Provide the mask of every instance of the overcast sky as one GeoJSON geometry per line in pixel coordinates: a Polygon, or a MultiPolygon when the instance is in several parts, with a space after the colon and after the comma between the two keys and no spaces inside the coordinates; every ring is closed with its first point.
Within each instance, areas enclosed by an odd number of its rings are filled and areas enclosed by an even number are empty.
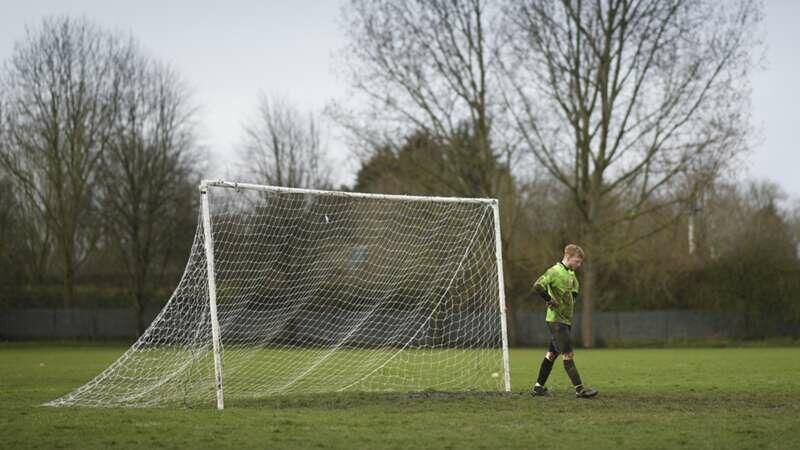
{"type": "MultiPolygon", "coordinates": [[[[103,0],[0,0],[0,59],[5,60],[11,55],[15,41],[23,37],[26,24],[37,24],[43,16],[57,14],[83,15],[104,27],[128,33],[136,37],[148,53],[174,66],[190,87],[200,112],[201,143],[211,151],[215,162],[205,176],[215,178],[230,175],[222,164],[229,159],[242,136],[242,121],[255,110],[259,92],[282,97],[305,109],[321,110],[329,100],[343,97],[346,83],[333,75],[334,53],[345,44],[339,25],[341,0],[252,0],[211,1],[207,0],[141,0],[134,2],[103,0]]],[[[760,136],[748,162],[745,174],[750,178],[774,180],[793,196],[800,199],[800,149],[795,132],[800,130],[800,57],[795,47],[800,40],[800,0],[766,0],[765,20],[766,44],[765,67],[755,73],[753,80],[753,120],[760,136]]],[[[343,165],[337,175],[344,182],[352,181],[353,165],[343,165]]],[[[334,141],[332,146],[343,159],[343,145],[334,141]]]]}

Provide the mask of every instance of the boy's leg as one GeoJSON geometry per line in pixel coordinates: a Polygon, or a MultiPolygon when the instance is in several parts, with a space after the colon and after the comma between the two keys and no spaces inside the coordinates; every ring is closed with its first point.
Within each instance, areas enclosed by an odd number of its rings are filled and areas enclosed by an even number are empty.
{"type": "Polygon", "coordinates": [[[551,372],[554,362],[558,355],[558,353],[549,350],[542,361],[540,367],[538,377],[533,389],[535,393],[540,394],[547,391],[544,386],[551,372]]]}
{"type": "Polygon", "coordinates": [[[551,372],[555,359],[558,357],[559,353],[556,349],[555,344],[552,338],[547,352],[541,363],[537,380],[532,390],[533,395],[549,395],[548,391],[544,386],[551,372]]]}
{"type": "Polygon", "coordinates": [[[586,398],[596,396],[598,391],[584,387],[576,366],[574,362],[574,354],[571,343],[570,332],[570,326],[564,324],[554,323],[552,329],[553,336],[556,343],[556,347],[562,352],[565,370],[576,391],[576,396],[586,398]]]}
{"type": "Polygon", "coordinates": [[[548,351],[545,356],[540,366],[539,373],[537,379],[537,384],[543,386],[546,382],[551,372],[554,362],[558,355],[557,352],[548,351]]]}
{"type": "Polygon", "coordinates": [[[577,369],[574,362],[574,352],[564,353],[563,363],[564,361],[564,367],[567,374],[576,390],[576,391],[583,386],[583,384],[577,369]]]}
{"type": "Polygon", "coordinates": [[[574,362],[574,353],[570,352],[569,354],[565,353],[564,356],[564,367],[575,389],[577,397],[586,398],[594,397],[599,391],[583,386],[580,376],[574,362]]]}

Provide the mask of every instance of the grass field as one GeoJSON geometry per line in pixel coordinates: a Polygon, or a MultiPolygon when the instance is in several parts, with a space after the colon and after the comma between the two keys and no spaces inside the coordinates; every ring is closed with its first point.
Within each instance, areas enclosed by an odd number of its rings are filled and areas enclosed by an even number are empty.
{"type": "Polygon", "coordinates": [[[124,346],[0,344],[0,448],[401,448],[572,448],[773,448],[777,449],[800,448],[800,347],[582,350],[575,359],[586,384],[602,391],[594,400],[575,400],[560,362],[555,365],[549,386],[557,395],[549,398],[531,398],[523,393],[535,375],[544,350],[511,350],[513,393],[509,395],[336,394],[280,397],[234,405],[221,412],[208,408],[113,409],[53,408],[37,406],[82,385],[125,351],[124,346]]]}

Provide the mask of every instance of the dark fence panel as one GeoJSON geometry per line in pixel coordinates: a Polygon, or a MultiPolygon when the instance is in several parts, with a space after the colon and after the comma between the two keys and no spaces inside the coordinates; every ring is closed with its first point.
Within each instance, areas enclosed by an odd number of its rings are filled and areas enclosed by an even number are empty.
{"type": "MultiPolygon", "coordinates": [[[[595,338],[599,345],[606,343],[643,342],[665,342],[687,340],[726,339],[736,339],[748,336],[748,322],[745,316],[734,313],[691,311],[642,311],[638,312],[600,312],[595,315],[595,338]]],[[[37,308],[26,309],[12,308],[0,311],[0,339],[9,340],[79,338],[84,339],[124,339],[136,337],[135,317],[132,308],[103,308],[70,310],[37,308]]],[[[515,315],[516,329],[516,343],[520,346],[544,346],[550,339],[544,320],[544,312],[519,312],[515,315]]],[[[776,325],[773,336],[797,336],[800,332],[798,324],[781,323],[776,325]]],[[[581,337],[579,313],[574,319],[573,336],[578,343],[581,337]]],[[[146,312],[147,317],[154,318],[159,310],[153,309],[146,312]]]]}
{"type": "MultiPolygon", "coordinates": [[[[15,309],[0,310],[0,339],[13,340],[36,339],[67,339],[71,338],[92,339],[112,339],[133,338],[137,336],[135,313],[132,308],[85,308],[68,310],[62,309],[15,309]]],[[[145,312],[149,322],[155,317],[159,310],[149,310],[145,312]]]]}
{"type": "MultiPolygon", "coordinates": [[[[679,310],[664,310],[660,311],[614,312],[600,312],[595,314],[594,327],[595,339],[598,344],[632,342],[636,343],[653,342],[665,342],[691,340],[738,339],[753,335],[750,322],[745,315],[737,313],[679,310]]],[[[518,334],[517,345],[525,346],[546,344],[550,338],[544,319],[544,312],[521,312],[516,314],[518,334]]],[[[764,336],[800,336],[800,325],[792,322],[775,322],[764,336]]],[[[581,342],[580,313],[576,313],[573,322],[572,334],[576,342],[581,342]]]]}

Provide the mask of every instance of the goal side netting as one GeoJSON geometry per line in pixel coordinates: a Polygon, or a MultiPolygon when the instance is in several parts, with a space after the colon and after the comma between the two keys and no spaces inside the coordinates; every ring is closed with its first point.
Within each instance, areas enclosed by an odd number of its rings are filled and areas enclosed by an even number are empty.
{"type": "Polygon", "coordinates": [[[141,337],[113,364],[82,387],[47,404],[53,406],[136,407],[169,405],[226,404],[277,395],[351,391],[501,391],[510,389],[497,204],[496,200],[374,195],[295,189],[206,181],[200,187],[203,208],[185,271],[170,299],[141,337]]]}

